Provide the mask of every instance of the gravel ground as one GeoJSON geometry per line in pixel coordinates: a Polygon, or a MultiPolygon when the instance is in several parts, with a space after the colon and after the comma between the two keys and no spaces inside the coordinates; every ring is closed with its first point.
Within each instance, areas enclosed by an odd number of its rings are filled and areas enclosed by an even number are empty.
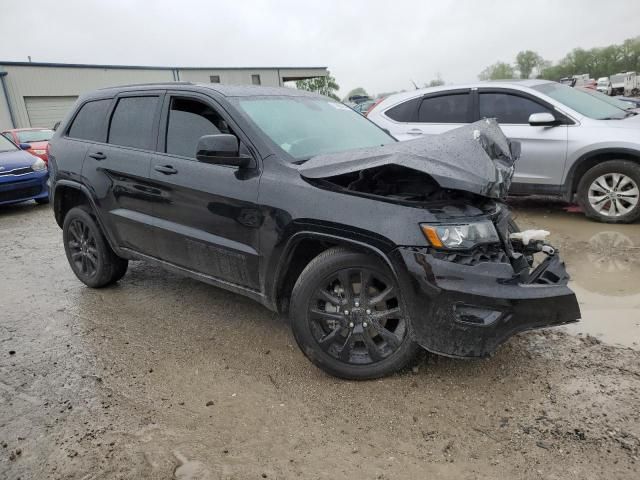
{"type": "MultiPolygon", "coordinates": [[[[375,382],[348,382],[329,377],[311,365],[298,350],[284,320],[245,298],[135,262],[121,282],[107,289],[92,290],[77,281],[67,264],[58,228],[48,207],[25,204],[0,209],[0,250],[4,256],[0,292],[0,478],[5,479],[262,479],[339,479],[343,478],[388,479],[443,478],[468,479],[636,479],[640,478],[640,356],[636,340],[640,317],[619,325],[626,329],[627,348],[606,343],[608,330],[600,338],[578,330],[553,329],[521,334],[510,341],[492,358],[480,361],[460,361],[424,355],[414,370],[375,382]]],[[[612,318],[619,303],[626,305],[626,316],[638,315],[640,282],[638,225],[604,228],[581,217],[518,204],[519,221],[523,226],[570,225],[557,236],[566,260],[576,262],[586,300],[579,296],[584,311],[595,318],[601,309],[593,294],[607,299],[612,318]],[[621,261],[627,268],[617,286],[607,281],[603,291],[592,293],[590,276],[601,278],[598,246],[581,236],[579,228],[618,232],[632,241],[621,261]]]]}

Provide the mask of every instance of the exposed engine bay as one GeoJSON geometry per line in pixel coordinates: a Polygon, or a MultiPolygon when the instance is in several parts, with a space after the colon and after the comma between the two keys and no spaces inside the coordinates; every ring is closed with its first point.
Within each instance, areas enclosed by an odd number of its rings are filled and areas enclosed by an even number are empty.
{"type": "Polygon", "coordinates": [[[503,201],[508,192],[514,170],[514,164],[520,155],[520,145],[507,139],[494,119],[485,119],[440,135],[428,136],[405,142],[399,142],[379,147],[316,156],[300,166],[300,175],[318,187],[407,205],[416,208],[426,208],[441,222],[462,239],[462,234],[452,221],[468,222],[467,217],[482,216],[489,217],[497,236],[477,244],[466,250],[438,247],[430,249],[430,253],[439,259],[470,266],[482,263],[510,263],[515,274],[511,280],[514,284],[529,283],[555,283],[569,279],[564,268],[555,255],[555,249],[545,242],[546,231],[532,231],[520,232],[503,201]],[[534,256],[541,252],[547,257],[535,268],[534,256]]]}
{"type": "Polygon", "coordinates": [[[434,184],[442,190],[465,192],[493,199],[502,199],[506,197],[514,171],[514,164],[520,153],[520,143],[508,141],[495,120],[486,119],[453,130],[440,135],[428,136],[414,140],[389,144],[383,146],[319,155],[311,158],[299,167],[300,176],[309,179],[332,179],[335,183],[337,177],[347,177],[336,182],[349,190],[388,195],[430,196],[435,193],[434,184]]]}
{"type": "Polygon", "coordinates": [[[310,181],[320,187],[368,197],[375,197],[379,200],[399,203],[418,208],[427,208],[435,214],[441,213],[444,217],[473,216],[496,211],[496,202],[483,196],[463,191],[443,188],[428,174],[398,165],[386,165],[316,180],[310,181]]]}

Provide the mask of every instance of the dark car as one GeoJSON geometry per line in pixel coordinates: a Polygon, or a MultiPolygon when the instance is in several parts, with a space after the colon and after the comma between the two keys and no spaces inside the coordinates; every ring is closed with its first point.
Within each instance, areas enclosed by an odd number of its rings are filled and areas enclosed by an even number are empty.
{"type": "Polygon", "coordinates": [[[271,310],[288,313],[295,337],[305,356],[325,371],[344,378],[362,379],[382,376],[408,366],[419,347],[451,357],[481,357],[490,354],[513,334],[524,330],[576,321],[580,314],[575,295],[567,286],[568,276],[557,254],[535,233],[518,234],[503,199],[507,192],[518,151],[504,136],[494,121],[481,121],[441,136],[400,143],[347,106],[324,97],[295,89],[171,83],[103,89],[80,98],[49,144],[55,219],[62,228],[65,251],[75,275],[90,287],[103,287],[119,280],[126,273],[128,260],[140,259],[252,298],[271,310]],[[548,256],[532,270],[533,255],[543,250],[548,256]]]}
{"type": "Polygon", "coordinates": [[[34,199],[39,204],[48,203],[49,199],[47,183],[48,177],[47,164],[41,159],[26,152],[30,147],[26,145],[21,148],[5,137],[0,134],[0,205],[18,203],[34,199]]]}

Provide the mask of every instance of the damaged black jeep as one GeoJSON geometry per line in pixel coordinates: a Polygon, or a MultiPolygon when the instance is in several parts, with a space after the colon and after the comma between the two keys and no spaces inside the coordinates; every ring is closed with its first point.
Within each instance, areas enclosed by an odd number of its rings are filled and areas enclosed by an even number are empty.
{"type": "Polygon", "coordinates": [[[581,316],[574,293],[567,287],[568,275],[554,248],[545,242],[546,231],[519,231],[503,201],[508,191],[519,146],[508,141],[494,121],[486,120],[441,135],[400,143],[350,108],[323,97],[290,89],[172,83],[104,89],[82,97],[50,141],[51,198],[57,222],[62,228],[66,255],[76,276],[90,287],[104,287],[124,277],[129,260],[142,260],[253,298],[272,310],[288,313],[295,338],[305,355],[320,368],[342,378],[363,379],[384,376],[408,365],[419,348],[452,357],[483,357],[491,354],[512,335],[525,330],[575,322],[581,316]]]}

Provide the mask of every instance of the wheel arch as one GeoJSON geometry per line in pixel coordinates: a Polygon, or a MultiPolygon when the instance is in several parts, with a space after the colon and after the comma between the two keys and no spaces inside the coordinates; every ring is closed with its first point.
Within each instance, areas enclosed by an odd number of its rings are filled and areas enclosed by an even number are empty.
{"type": "Polygon", "coordinates": [[[298,278],[304,269],[317,255],[331,248],[342,246],[357,251],[374,255],[388,266],[395,280],[398,281],[398,274],[383,245],[373,245],[365,241],[332,234],[309,231],[301,231],[291,236],[286,243],[282,251],[279,262],[274,274],[269,296],[273,301],[275,308],[281,313],[287,312],[291,293],[298,278]]]}
{"type": "Polygon", "coordinates": [[[585,153],[574,162],[567,175],[564,186],[564,197],[569,202],[573,201],[581,178],[588,170],[600,163],[611,160],[628,160],[640,164],[640,151],[627,148],[604,148],[585,153]]]}
{"type": "Polygon", "coordinates": [[[116,243],[111,236],[109,231],[106,229],[94,199],[86,186],[70,180],[60,180],[56,183],[53,195],[53,204],[54,216],[57,224],[62,228],[66,213],[72,208],[82,205],[89,206],[97,222],[110,247],[120,256],[127,257],[117,247],[116,243]]]}
{"type": "Polygon", "coordinates": [[[81,205],[88,205],[95,211],[95,205],[87,188],[80,184],[72,181],[62,180],[56,183],[53,195],[53,206],[54,216],[57,224],[62,227],[66,213],[73,207],[81,205]]]}

